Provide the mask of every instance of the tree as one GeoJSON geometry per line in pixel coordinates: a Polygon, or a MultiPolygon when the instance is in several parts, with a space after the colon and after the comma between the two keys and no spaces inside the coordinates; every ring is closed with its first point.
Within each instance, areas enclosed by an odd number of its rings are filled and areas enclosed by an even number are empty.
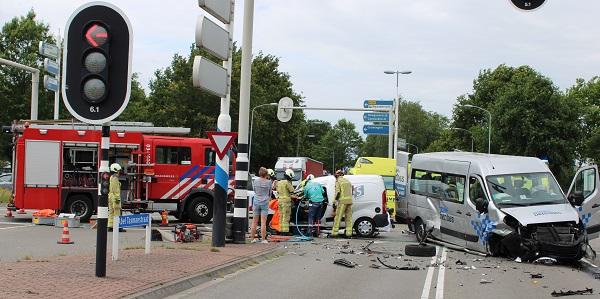
{"type": "Polygon", "coordinates": [[[581,139],[577,145],[577,157],[581,163],[589,159],[596,163],[600,163],[600,77],[594,77],[587,82],[583,79],[577,79],[575,85],[567,90],[566,96],[571,104],[577,104],[580,110],[581,118],[579,118],[582,129],[581,139]]]}
{"type": "Polygon", "coordinates": [[[453,126],[467,129],[473,132],[478,148],[487,148],[488,120],[487,114],[477,109],[462,107],[467,104],[478,106],[488,110],[492,115],[492,153],[514,155],[531,156],[548,159],[552,170],[563,186],[570,182],[573,170],[576,146],[580,139],[581,127],[578,121],[580,105],[568,97],[564,97],[553,82],[528,66],[512,67],[501,65],[494,69],[483,70],[474,81],[473,93],[459,98],[453,110],[453,126]]]}
{"type": "Polygon", "coordinates": [[[131,81],[131,89],[130,98],[127,107],[123,112],[116,120],[123,121],[135,121],[146,120],[151,118],[146,108],[149,103],[149,101],[141,84],[139,81],[139,77],[137,73],[133,73],[131,81]]]}
{"type": "MultiPolygon", "coordinates": [[[[4,24],[0,33],[0,57],[25,65],[40,69],[40,73],[43,74],[43,58],[38,53],[38,45],[40,41],[55,43],[55,39],[50,35],[48,25],[36,19],[35,11],[31,10],[24,16],[16,17],[4,24]]],[[[3,109],[3,113],[0,113],[0,125],[10,125],[13,120],[30,119],[31,95],[31,74],[22,70],[2,65],[0,69],[0,105],[3,109]]],[[[53,111],[54,93],[46,91],[42,85],[42,78],[40,78],[40,86],[38,100],[38,119],[42,120],[51,118],[53,111]]],[[[10,136],[5,135],[0,138],[0,159],[10,159],[10,136]]],[[[62,111],[66,110],[63,105],[62,111]]]]}
{"type": "Polygon", "coordinates": [[[335,155],[335,163],[334,168],[340,168],[346,166],[352,166],[357,157],[363,141],[359,134],[356,130],[356,126],[351,122],[345,119],[340,119],[332,128],[331,130],[327,132],[319,146],[322,151],[323,156],[327,156],[332,150],[335,155]]]}

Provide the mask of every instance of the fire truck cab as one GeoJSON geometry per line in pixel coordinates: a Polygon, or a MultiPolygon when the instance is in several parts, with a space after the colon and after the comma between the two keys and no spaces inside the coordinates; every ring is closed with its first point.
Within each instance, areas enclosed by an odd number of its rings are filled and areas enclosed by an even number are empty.
{"type": "MultiPolygon", "coordinates": [[[[121,176],[121,197],[123,208],[141,212],[159,212],[165,210],[179,219],[185,219],[197,223],[209,222],[212,218],[215,154],[208,139],[150,134],[182,134],[186,131],[181,128],[137,127],[111,126],[109,157],[109,163],[119,163],[124,170],[121,176]]],[[[14,130],[13,147],[14,204],[17,209],[51,209],[80,215],[83,221],[89,219],[96,211],[98,196],[98,170],[101,157],[101,127],[65,125],[33,125],[14,130]]],[[[230,151],[230,165],[235,165],[233,155],[230,151]]],[[[229,200],[227,208],[232,208],[232,204],[229,200]]],[[[235,173],[232,166],[229,173],[235,173]]],[[[234,194],[229,192],[231,200],[234,194]]]]}

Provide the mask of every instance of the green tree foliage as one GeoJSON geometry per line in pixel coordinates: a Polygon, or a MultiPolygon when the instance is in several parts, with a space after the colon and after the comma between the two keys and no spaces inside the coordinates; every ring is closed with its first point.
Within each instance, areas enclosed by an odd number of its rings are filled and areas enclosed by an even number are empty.
{"type": "Polygon", "coordinates": [[[578,144],[577,152],[579,160],[582,162],[588,159],[600,164],[600,77],[595,77],[587,81],[578,78],[574,86],[567,90],[567,96],[569,103],[577,104],[580,109],[581,117],[579,118],[582,129],[581,141],[578,144]]]}
{"type": "MultiPolygon", "coordinates": [[[[40,74],[43,74],[43,57],[38,54],[38,45],[40,41],[54,43],[55,39],[50,35],[48,25],[36,19],[36,13],[32,10],[24,16],[14,18],[4,24],[0,33],[0,57],[12,61],[25,65],[40,69],[40,74]]],[[[12,67],[0,65],[0,106],[4,108],[0,116],[0,125],[10,125],[13,120],[30,119],[31,95],[31,73],[12,67]]],[[[50,119],[53,113],[54,93],[46,91],[43,87],[43,75],[39,77],[40,83],[38,102],[38,119],[50,119]]],[[[0,141],[0,159],[8,159],[10,151],[10,136],[1,136],[0,141]]]]}
{"type": "Polygon", "coordinates": [[[139,80],[139,76],[137,73],[133,73],[132,77],[130,98],[127,107],[123,112],[116,120],[123,121],[147,121],[151,116],[145,107],[149,105],[149,101],[143,88],[139,80]]]}
{"type": "MultiPolygon", "coordinates": [[[[356,126],[351,122],[345,119],[340,119],[325,135],[318,145],[322,155],[324,155],[319,157],[329,157],[335,154],[335,163],[334,168],[339,169],[345,166],[353,166],[356,158],[363,143],[362,138],[356,130],[356,126]]],[[[327,164],[329,158],[321,160],[327,164]]]]}
{"type": "MultiPolygon", "coordinates": [[[[580,139],[581,129],[578,120],[579,104],[568,97],[564,97],[551,80],[543,76],[528,66],[512,67],[501,65],[494,69],[483,70],[474,81],[473,93],[459,98],[453,110],[453,126],[467,129],[474,133],[477,148],[481,151],[487,151],[488,117],[486,113],[477,109],[462,106],[468,104],[478,106],[490,111],[492,115],[492,153],[549,158],[551,169],[564,187],[569,182],[572,176],[576,145],[580,139]]],[[[463,137],[460,145],[464,147],[470,140],[463,137]]]]}

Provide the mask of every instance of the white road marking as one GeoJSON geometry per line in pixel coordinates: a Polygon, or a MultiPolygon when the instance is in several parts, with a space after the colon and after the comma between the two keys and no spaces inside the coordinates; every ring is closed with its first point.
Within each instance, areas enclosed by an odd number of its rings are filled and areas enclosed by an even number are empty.
{"type": "Polygon", "coordinates": [[[436,256],[432,257],[430,265],[427,272],[425,281],[422,293],[420,298],[423,299],[427,299],[429,298],[429,294],[432,282],[432,278],[435,270],[434,266],[437,258],[437,253],[441,251],[440,250],[438,246],[437,248],[436,252],[436,256]]]}
{"type": "Polygon", "coordinates": [[[34,225],[19,225],[19,226],[3,227],[0,228],[0,230],[4,230],[18,228],[30,227],[34,225]]]}
{"type": "Polygon", "coordinates": [[[447,251],[446,247],[444,247],[442,251],[441,257],[438,264],[439,264],[438,277],[437,281],[436,294],[436,299],[443,299],[444,287],[445,271],[445,267],[443,263],[446,261],[447,251]]]}

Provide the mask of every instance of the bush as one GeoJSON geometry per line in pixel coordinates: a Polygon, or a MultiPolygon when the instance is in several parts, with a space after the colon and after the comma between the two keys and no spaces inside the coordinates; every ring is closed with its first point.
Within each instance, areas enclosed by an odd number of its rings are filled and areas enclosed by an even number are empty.
{"type": "Polygon", "coordinates": [[[0,203],[7,203],[11,202],[12,194],[8,190],[0,188],[0,203]]]}

